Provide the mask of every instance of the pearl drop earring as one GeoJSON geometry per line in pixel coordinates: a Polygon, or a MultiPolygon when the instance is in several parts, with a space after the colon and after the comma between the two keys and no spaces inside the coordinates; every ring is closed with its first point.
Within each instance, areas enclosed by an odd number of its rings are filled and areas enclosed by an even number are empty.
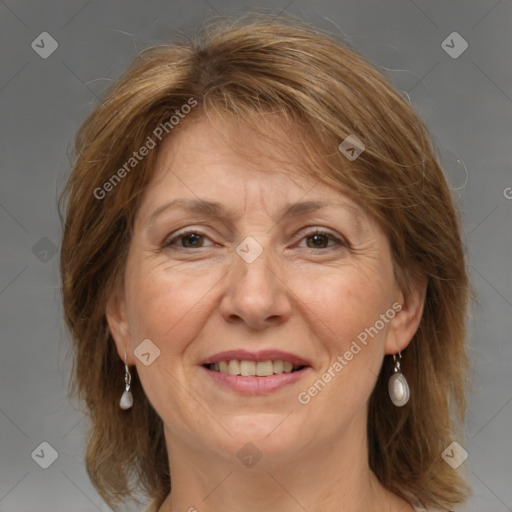
{"type": "Polygon", "coordinates": [[[120,402],[120,408],[125,410],[130,409],[133,405],[133,398],[132,394],[130,390],[131,384],[131,374],[128,366],[126,363],[126,350],[125,353],[125,373],[124,377],[125,383],[125,390],[122,395],[120,402]]]}
{"type": "Polygon", "coordinates": [[[393,374],[390,378],[388,388],[391,400],[395,406],[400,407],[404,406],[409,401],[410,395],[410,390],[406,379],[402,373],[400,364],[401,356],[401,352],[399,352],[397,357],[394,353],[393,357],[395,365],[394,364],[393,374]]]}

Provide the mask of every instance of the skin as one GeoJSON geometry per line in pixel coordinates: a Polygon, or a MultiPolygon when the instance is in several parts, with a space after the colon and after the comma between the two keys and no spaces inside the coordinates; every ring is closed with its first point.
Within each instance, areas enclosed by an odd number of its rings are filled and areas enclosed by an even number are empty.
{"type": "MultiPolygon", "coordinates": [[[[417,283],[406,297],[395,283],[389,241],[378,223],[344,194],[313,178],[293,174],[293,160],[277,147],[239,123],[198,119],[188,123],[160,145],[154,176],[140,203],[130,247],[123,286],[108,301],[107,318],[120,358],[135,366],[146,394],[163,421],[173,488],[159,512],[261,511],[304,512],[412,511],[410,504],[382,487],[369,467],[366,431],[368,401],[385,355],[405,350],[417,329],[423,309],[425,286],[417,283]],[[299,381],[267,395],[247,397],[219,387],[199,364],[204,358],[221,351],[237,348],[256,350],[275,348],[294,353],[310,361],[313,368],[299,381]],[[365,329],[374,324],[396,302],[403,307],[306,406],[298,402],[298,394],[309,389],[365,329]],[[177,198],[219,201],[235,215],[229,220],[191,213],[182,208],[169,209],[150,222],[149,217],[160,205],[177,198]],[[332,205],[297,217],[282,218],[279,213],[286,205],[307,200],[330,201],[332,205]],[[264,250],[254,262],[248,263],[234,251],[246,236],[252,236],[264,250]],[[137,346],[147,337],[160,349],[160,356],[147,367],[133,354],[137,346]],[[250,441],[263,456],[253,468],[244,466],[236,454],[250,441]],[[204,236],[177,238],[173,245],[162,249],[162,243],[185,229],[190,227],[204,236]],[[316,228],[327,231],[343,243],[309,234],[316,228]]],[[[283,139],[288,137],[277,122],[269,118],[267,129],[283,139]]]]}

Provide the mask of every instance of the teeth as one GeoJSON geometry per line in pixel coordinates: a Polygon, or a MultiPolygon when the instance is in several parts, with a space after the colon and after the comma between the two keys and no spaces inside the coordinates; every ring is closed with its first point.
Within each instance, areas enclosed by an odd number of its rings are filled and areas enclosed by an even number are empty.
{"type": "Polygon", "coordinates": [[[227,373],[228,373],[232,375],[239,375],[240,373],[240,365],[239,361],[235,360],[231,360],[228,362],[228,366],[227,373]]]}
{"type": "Polygon", "coordinates": [[[252,361],[249,361],[243,360],[241,361],[240,362],[240,372],[242,376],[255,376],[256,374],[256,362],[252,361]]]}
{"type": "Polygon", "coordinates": [[[273,362],[273,372],[277,374],[282,373],[284,370],[284,361],[280,360],[273,362]]]}
{"type": "Polygon", "coordinates": [[[273,374],[273,365],[272,361],[266,361],[262,362],[257,362],[256,365],[256,375],[261,377],[262,376],[269,376],[273,374]]]}
{"type": "MultiPolygon", "coordinates": [[[[209,366],[210,369],[226,374],[248,376],[257,376],[261,377],[270,376],[274,374],[289,373],[294,369],[294,365],[290,362],[281,360],[271,361],[265,361],[259,362],[244,360],[230,360],[228,361],[220,361],[209,366]]],[[[298,365],[295,369],[299,369],[298,365]]]]}

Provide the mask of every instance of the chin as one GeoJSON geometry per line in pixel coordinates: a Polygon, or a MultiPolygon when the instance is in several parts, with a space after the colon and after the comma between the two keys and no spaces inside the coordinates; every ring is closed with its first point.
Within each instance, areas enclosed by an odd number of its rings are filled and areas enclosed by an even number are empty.
{"type": "Polygon", "coordinates": [[[226,456],[237,463],[244,462],[245,458],[252,460],[258,459],[258,465],[272,466],[277,464],[281,464],[289,458],[293,458],[304,445],[305,441],[305,434],[304,429],[292,423],[286,414],[249,414],[233,417],[231,422],[224,418],[222,424],[233,437],[222,435],[222,439],[211,448],[215,451],[219,451],[222,456],[226,456]]]}

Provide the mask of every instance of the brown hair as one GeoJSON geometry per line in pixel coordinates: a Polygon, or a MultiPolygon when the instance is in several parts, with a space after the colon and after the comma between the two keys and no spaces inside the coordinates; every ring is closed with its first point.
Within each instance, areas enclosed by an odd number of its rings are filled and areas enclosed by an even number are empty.
{"type": "Polygon", "coordinates": [[[236,20],[226,20],[205,26],[194,39],[143,50],[77,132],[75,164],[60,201],[66,203],[61,257],[64,315],[73,340],[73,371],[69,394],[84,400],[91,422],[86,457],[87,472],[99,493],[113,509],[138,490],[162,502],[171,486],[162,422],[146,398],[134,369],[132,388],[136,410],[123,411],[118,407],[124,372],[106,321],[106,302],[123,278],[125,261],[140,197],[152,176],[157,149],[130,167],[125,166],[135,150],[154,138],[155,128],[166,122],[168,138],[189,121],[184,117],[176,127],[169,126],[169,117],[192,99],[197,103],[189,117],[205,115],[242,120],[258,129],[258,116],[273,112],[304,132],[302,152],[307,173],[348,192],[380,221],[390,240],[397,277],[404,290],[421,275],[427,278],[426,300],[422,319],[414,338],[403,354],[402,368],[411,388],[410,403],[397,409],[387,397],[387,381],[392,370],[392,359],[386,356],[368,407],[369,466],[386,488],[407,499],[413,494],[425,506],[447,508],[466,499],[470,488],[462,476],[441,458],[442,451],[455,439],[460,438],[466,405],[467,358],[465,350],[467,304],[469,289],[459,223],[451,193],[436,159],[427,128],[410,105],[369,62],[332,36],[299,21],[252,16],[236,20]],[[349,134],[355,134],[367,147],[357,159],[350,163],[337,147],[349,134]]]}

